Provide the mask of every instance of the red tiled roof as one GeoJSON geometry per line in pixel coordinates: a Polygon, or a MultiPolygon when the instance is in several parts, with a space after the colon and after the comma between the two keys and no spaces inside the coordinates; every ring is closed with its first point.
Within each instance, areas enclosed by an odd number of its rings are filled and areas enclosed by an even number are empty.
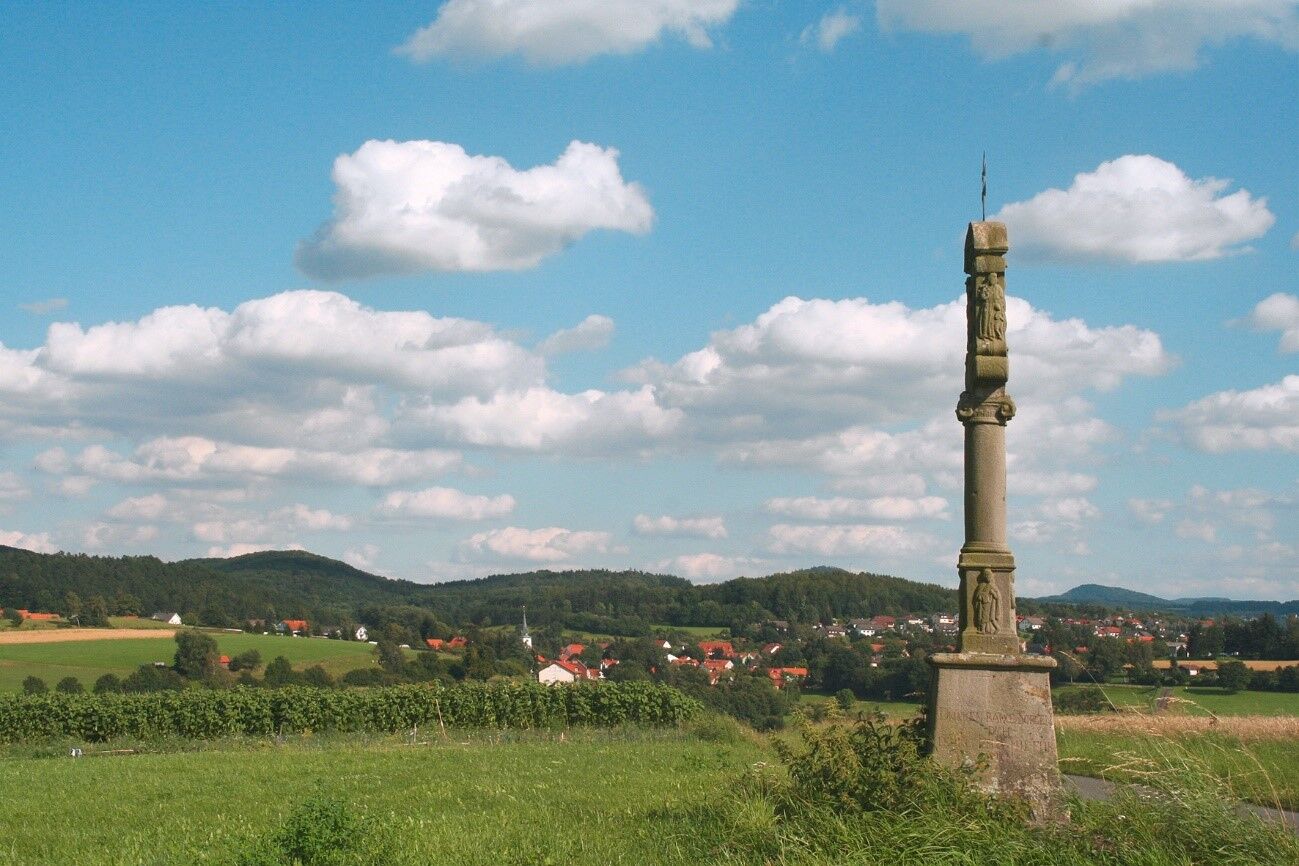
{"type": "Polygon", "coordinates": [[[446,642],[442,639],[432,638],[427,638],[425,642],[428,647],[435,650],[441,650],[446,642]]]}
{"type": "Polygon", "coordinates": [[[308,623],[305,619],[295,619],[291,620],[287,619],[283,621],[283,625],[288,629],[292,631],[306,631],[308,623]]]}

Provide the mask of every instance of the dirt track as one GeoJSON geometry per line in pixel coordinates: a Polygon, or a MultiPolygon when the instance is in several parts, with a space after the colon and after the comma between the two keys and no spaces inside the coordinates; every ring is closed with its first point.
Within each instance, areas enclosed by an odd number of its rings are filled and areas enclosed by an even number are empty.
{"type": "Polygon", "coordinates": [[[58,629],[23,631],[0,631],[0,645],[48,643],[93,640],[109,640],[131,638],[145,638],[172,639],[175,633],[173,629],[110,629],[75,628],[71,629],[58,629]]]}

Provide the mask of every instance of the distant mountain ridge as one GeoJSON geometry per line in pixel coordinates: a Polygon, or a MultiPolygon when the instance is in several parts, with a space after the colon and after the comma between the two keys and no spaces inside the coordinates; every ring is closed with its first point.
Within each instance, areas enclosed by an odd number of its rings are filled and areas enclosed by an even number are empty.
{"type": "Polygon", "coordinates": [[[1097,584],[1083,584],[1058,595],[1036,598],[1037,602],[1100,606],[1133,610],[1159,611],[1204,617],[1216,615],[1250,615],[1266,613],[1282,616],[1299,613],[1299,600],[1286,601],[1236,600],[1220,597],[1188,597],[1168,599],[1124,588],[1097,584]]]}

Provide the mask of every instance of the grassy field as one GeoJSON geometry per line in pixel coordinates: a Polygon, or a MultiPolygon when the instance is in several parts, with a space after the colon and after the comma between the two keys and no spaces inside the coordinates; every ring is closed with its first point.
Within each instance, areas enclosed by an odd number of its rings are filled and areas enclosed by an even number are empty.
{"type": "MultiPolygon", "coordinates": [[[[908,718],[918,715],[922,707],[915,702],[891,701],[856,700],[847,715],[852,716],[865,713],[879,712],[890,718],[908,718]]],[[[800,695],[800,703],[809,704],[815,704],[833,700],[833,696],[806,692],[800,695]]]]}
{"type": "Polygon", "coordinates": [[[174,629],[175,627],[164,622],[142,617],[124,617],[108,617],[111,627],[145,630],[164,629],[174,629]]]}
{"type": "Polygon", "coordinates": [[[654,635],[664,635],[674,632],[681,632],[698,639],[707,639],[711,638],[726,639],[731,635],[728,627],[720,626],[687,626],[653,625],[654,635]]]}
{"type": "MultiPolygon", "coordinates": [[[[1255,715],[1299,716],[1299,693],[1241,691],[1232,694],[1215,687],[1173,687],[1168,690],[1172,699],[1170,710],[1197,715],[1216,715],[1220,716],[1255,715]]],[[[1156,698],[1164,692],[1163,688],[1123,685],[1105,685],[1104,690],[1114,706],[1153,709],[1156,698]]],[[[1059,692],[1076,687],[1065,686],[1059,692]]]]}
{"type": "Polygon", "coordinates": [[[1184,866],[1191,863],[1275,864],[1299,859],[1299,845],[1284,832],[1194,798],[1157,804],[1074,804],[1072,826],[1035,828],[974,808],[952,813],[944,802],[909,812],[879,811],[856,815],[808,805],[789,818],[745,779],[772,773],[778,757],[763,741],[751,737],[706,738],[682,731],[570,731],[559,733],[453,735],[414,745],[393,738],[253,741],[155,745],[150,753],[69,759],[58,749],[8,751],[0,762],[0,798],[10,831],[0,838],[0,864],[58,863],[70,866],[286,863],[280,859],[250,859],[245,856],[276,837],[288,817],[322,794],[335,798],[360,822],[365,858],[326,862],[392,866],[450,862],[467,866],[584,866],[730,864],[749,866],[876,866],[880,863],[1017,864],[1184,866]]]}
{"type": "MultiPolygon", "coordinates": [[[[50,687],[63,677],[75,676],[89,689],[100,675],[111,672],[123,677],[143,664],[159,661],[171,663],[176,648],[172,641],[153,638],[126,639],[105,641],[74,641],[59,643],[21,645],[0,645],[0,691],[17,691],[25,677],[33,675],[43,678],[50,687]]],[[[319,663],[336,676],[356,668],[373,665],[373,647],[365,643],[238,633],[213,633],[221,652],[231,656],[254,648],[261,653],[263,664],[280,655],[285,656],[298,669],[319,663]]]]}
{"type": "Polygon", "coordinates": [[[1071,729],[1061,726],[1057,736],[1062,772],[1101,777],[1116,781],[1178,785],[1179,776],[1212,776],[1221,782],[1224,797],[1248,801],[1299,812],[1299,740],[1291,738],[1257,738],[1247,735],[1205,733],[1173,735],[1147,732],[1124,732],[1071,729]]]}
{"type": "Polygon", "coordinates": [[[413,748],[391,741],[225,747],[201,752],[73,759],[28,759],[0,761],[0,790],[7,826],[25,828],[0,840],[0,863],[120,864],[229,863],[233,854],[311,796],[330,791],[364,814],[381,819],[400,844],[399,863],[515,864],[708,863],[709,843],[665,813],[669,806],[700,807],[725,792],[732,778],[763,754],[749,743],[721,746],[678,734],[571,732],[563,739],[536,735],[496,744],[462,738],[413,748]]]}

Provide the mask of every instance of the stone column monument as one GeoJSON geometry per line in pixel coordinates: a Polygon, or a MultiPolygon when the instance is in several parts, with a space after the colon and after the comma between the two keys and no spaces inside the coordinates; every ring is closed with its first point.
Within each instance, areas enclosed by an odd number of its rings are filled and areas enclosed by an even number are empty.
{"type": "Polygon", "coordinates": [[[1007,232],[1002,222],[971,222],[965,241],[967,304],[966,384],[955,413],[965,429],[965,541],[959,556],[959,651],[929,657],[935,673],[928,712],[934,759],[950,766],[985,763],[979,782],[990,792],[1026,799],[1036,816],[1048,818],[1059,810],[1060,788],[1049,679],[1055,659],[1021,653],[1015,611],[1014,586],[1015,563],[1006,536],[1006,472],[1005,427],[1017,410],[1005,387],[1009,376],[1005,292],[1007,232]]]}

